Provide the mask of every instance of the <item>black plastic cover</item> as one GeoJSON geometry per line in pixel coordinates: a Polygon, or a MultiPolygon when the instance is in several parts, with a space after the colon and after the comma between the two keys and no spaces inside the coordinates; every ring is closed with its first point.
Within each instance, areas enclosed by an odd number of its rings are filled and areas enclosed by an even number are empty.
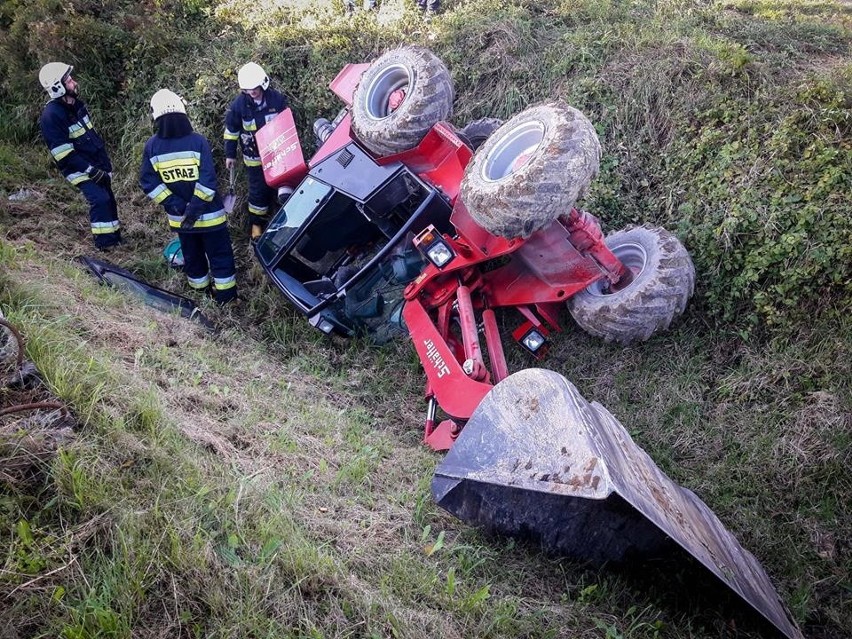
{"type": "Polygon", "coordinates": [[[212,324],[201,312],[193,301],[187,298],[155,286],[141,280],[127,270],[100,259],[85,256],[81,256],[76,259],[94,276],[103,284],[116,288],[131,294],[141,299],[148,305],[165,312],[179,312],[181,316],[197,321],[206,327],[211,328],[212,324]]]}

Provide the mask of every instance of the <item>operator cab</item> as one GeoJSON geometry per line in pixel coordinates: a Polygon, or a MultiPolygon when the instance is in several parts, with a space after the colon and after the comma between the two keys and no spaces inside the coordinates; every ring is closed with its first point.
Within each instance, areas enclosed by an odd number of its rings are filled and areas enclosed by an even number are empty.
{"type": "Polygon", "coordinates": [[[317,164],[276,214],[254,248],[260,263],[286,297],[321,330],[349,335],[383,326],[400,310],[405,286],[421,272],[424,260],[410,242],[414,235],[431,224],[440,229],[448,229],[451,205],[442,194],[416,176],[400,162],[379,165],[355,143],[350,143],[317,164]]]}

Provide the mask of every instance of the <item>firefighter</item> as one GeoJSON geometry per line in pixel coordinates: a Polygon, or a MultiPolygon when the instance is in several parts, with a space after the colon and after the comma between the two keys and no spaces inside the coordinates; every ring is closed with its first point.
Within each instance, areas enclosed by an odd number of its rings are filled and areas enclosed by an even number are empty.
{"type": "Polygon", "coordinates": [[[50,97],[40,119],[40,127],[43,138],[54,160],[65,178],[82,192],[90,207],[90,226],[96,248],[106,250],[122,241],[116,201],[111,187],[112,165],[103,140],[94,129],[86,106],[78,94],[79,85],[72,76],[73,67],[65,63],[51,62],[43,66],[39,73],[39,81],[50,97]]]}
{"type": "Polygon", "coordinates": [[[270,213],[276,202],[276,191],[268,186],[264,179],[260,156],[254,133],[287,108],[288,102],[285,96],[270,87],[270,79],[262,67],[253,61],[241,66],[238,72],[238,82],[241,92],[230,105],[225,118],[224,144],[226,169],[230,170],[236,165],[237,143],[239,141],[248,177],[249,186],[248,203],[248,215],[251,237],[254,241],[260,236],[269,220],[270,213]]]}
{"type": "Polygon", "coordinates": [[[170,228],[178,234],[184,258],[184,270],[190,286],[197,290],[208,290],[212,278],[212,296],[221,305],[237,298],[234,256],[223,203],[217,192],[217,181],[213,157],[207,139],[194,131],[187,115],[184,101],[171,90],[161,89],[154,94],[150,101],[156,132],[145,144],[140,172],[140,186],[147,196],[166,210],[170,228]]]}
{"type": "Polygon", "coordinates": [[[439,5],[439,0],[416,0],[418,7],[423,10],[426,17],[428,19],[438,13],[439,5]]]}
{"type": "MultiPolygon", "coordinates": [[[[352,15],[356,10],[356,0],[344,0],[344,8],[347,14],[352,15]]],[[[363,9],[366,11],[370,11],[376,9],[378,0],[364,0],[363,5],[363,9]]]]}

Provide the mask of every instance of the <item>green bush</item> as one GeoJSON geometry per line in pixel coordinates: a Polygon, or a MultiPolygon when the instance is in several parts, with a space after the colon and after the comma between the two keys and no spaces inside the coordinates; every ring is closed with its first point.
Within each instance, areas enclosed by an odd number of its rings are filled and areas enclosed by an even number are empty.
{"type": "Polygon", "coordinates": [[[57,0],[34,0],[26,3],[14,3],[1,14],[4,27],[0,34],[0,103],[19,106],[7,112],[9,116],[0,129],[0,139],[16,141],[37,136],[37,118],[45,99],[38,82],[38,70],[45,62],[60,61],[73,65],[81,86],[81,95],[98,115],[96,125],[107,138],[115,138],[127,119],[133,117],[156,89],[150,89],[164,73],[160,70],[187,66],[187,61],[195,61],[209,28],[201,0],[163,2],[159,12],[152,12],[146,5],[128,0],[74,0],[64,3],[57,0]]]}
{"type": "Polygon", "coordinates": [[[692,251],[700,274],[709,311],[724,321],[746,331],[760,324],[783,328],[802,320],[821,306],[847,301],[852,290],[852,207],[847,196],[852,179],[852,154],[849,79],[852,66],[778,92],[771,100],[731,99],[730,95],[719,95],[710,108],[695,114],[688,134],[676,141],[668,155],[667,183],[680,185],[681,200],[677,208],[680,229],[692,251]]]}

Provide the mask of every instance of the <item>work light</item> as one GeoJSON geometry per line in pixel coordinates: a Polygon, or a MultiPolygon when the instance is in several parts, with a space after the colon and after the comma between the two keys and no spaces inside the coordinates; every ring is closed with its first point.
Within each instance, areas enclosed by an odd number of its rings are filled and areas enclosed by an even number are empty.
{"type": "Polygon", "coordinates": [[[334,329],[334,324],[326,318],[320,314],[318,314],[309,318],[309,323],[317,328],[322,332],[326,334],[330,334],[334,329]]]}
{"type": "Polygon", "coordinates": [[[542,359],[546,354],[549,348],[550,343],[548,338],[549,332],[542,324],[527,321],[515,329],[512,334],[513,338],[528,352],[533,355],[536,359],[542,359]]]}
{"type": "Polygon", "coordinates": [[[521,338],[520,342],[531,354],[536,354],[542,346],[544,346],[547,340],[543,334],[534,328],[530,330],[521,338]]]}
{"type": "Polygon", "coordinates": [[[414,238],[414,244],[425,256],[432,264],[441,269],[457,256],[448,243],[441,236],[432,225],[430,225],[414,238]]]}

